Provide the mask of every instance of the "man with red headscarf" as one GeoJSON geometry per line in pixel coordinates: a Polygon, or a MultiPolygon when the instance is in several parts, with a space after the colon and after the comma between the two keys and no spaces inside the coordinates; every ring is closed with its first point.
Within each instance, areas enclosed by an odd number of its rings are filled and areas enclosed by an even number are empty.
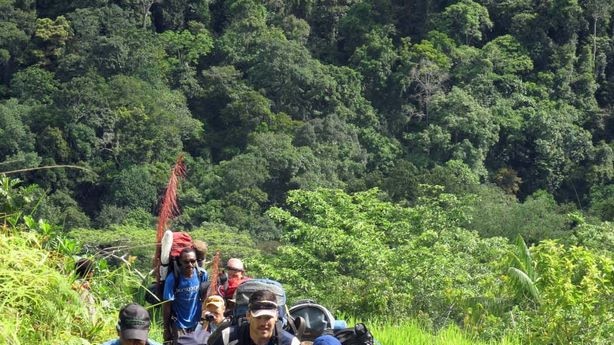
{"type": "Polygon", "coordinates": [[[230,258],[227,262],[226,266],[226,270],[227,278],[226,282],[220,286],[220,292],[221,296],[228,300],[232,299],[235,291],[240,284],[244,281],[250,279],[249,277],[245,276],[245,271],[243,263],[240,259],[236,258],[230,258]]]}

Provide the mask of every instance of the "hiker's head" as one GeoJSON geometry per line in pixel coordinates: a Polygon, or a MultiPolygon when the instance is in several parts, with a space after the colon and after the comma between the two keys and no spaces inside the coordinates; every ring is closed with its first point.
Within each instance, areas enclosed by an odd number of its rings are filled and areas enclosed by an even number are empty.
{"type": "Polygon", "coordinates": [[[186,276],[191,276],[197,264],[196,254],[194,248],[188,247],[183,249],[180,253],[178,260],[178,265],[180,266],[182,273],[186,276]]]}
{"type": "Polygon", "coordinates": [[[227,261],[226,268],[228,272],[228,277],[229,279],[234,278],[242,278],[244,273],[244,267],[243,263],[240,259],[236,258],[231,258],[227,261]]]}
{"type": "Polygon", "coordinates": [[[338,339],[331,335],[323,335],[318,337],[314,340],[313,345],[341,345],[341,343],[338,339]]]}
{"type": "Polygon", "coordinates": [[[216,324],[220,323],[224,320],[225,304],[224,300],[221,296],[217,295],[213,295],[208,297],[205,301],[205,307],[206,311],[205,315],[205,319],[216,324]],[[212,319],[207,319],[210,317],[212,319]]]}
{"type": "Polygon", "coordinates": [[[199,240],[193,240],[193,244],[195,251],[197,259],[197,261],[201,262],[201,263],[205,261],[207,252],[208,250],[208,246],[206,242],[199,240]]]}
{"type": "Polygon", "coordinates": [[[75,264],[75,271],[78,278],[84,279],[89,278],[93,275],[94,263],[92,260],[85,258],[80,258],[75,264]]]}
{"type": "Polygon", "coordinates": [[[277,298],[274,292],[266,290],[258,290],[252,294],[249,300],[247,315],[250,331],[250,336],[255,343],[259,343],[266,339],[269,339],[273,336],[275,328],[275,324],[278,318],[278,309],[277,298]]]}
{"type": "Polygon", "coordinates": [[[121,345],[144,345],[147,343],[150,324],[150,316],[146,309],[139,305],[134,303],[124,306],[119,313],[119,320],[117,325],[117,329],[121,345]]]}

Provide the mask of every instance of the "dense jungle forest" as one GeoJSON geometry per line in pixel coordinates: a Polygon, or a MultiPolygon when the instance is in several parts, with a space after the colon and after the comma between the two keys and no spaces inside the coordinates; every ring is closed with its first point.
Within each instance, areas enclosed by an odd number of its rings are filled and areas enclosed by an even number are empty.
{"type": "Polygon", "coordinates": [[[176,158],[183,154],[187,170],[177,192],[180,212],[171,225],[209,243],[210,253],[244,258],[250,276],[270,277],[283,283],[290,299],[313,298],[338,314],[390,328],[378,336],[383,345],[409,344],[408,335],[394,334],[395,326],[411,324],[434,334],[451,326],[477,342],[510,340],[528,344],[609,344],[614,342],[614,28],[614,1],[610,0],[173,0],[0,0],[0,265],[0,343],[97,343],[112,335],[118,306],[142,295],[143,276],[151,267],[160,201],[176,158]],[[101,318],[89,320],[70,287],[72,263],[80,256],[96,257],[99,280],[93,286],[101,318]],[[32,297],[28,284],[42,292],[32,297]],[[28,252],[32,261],[17,260],[28,252]]]}

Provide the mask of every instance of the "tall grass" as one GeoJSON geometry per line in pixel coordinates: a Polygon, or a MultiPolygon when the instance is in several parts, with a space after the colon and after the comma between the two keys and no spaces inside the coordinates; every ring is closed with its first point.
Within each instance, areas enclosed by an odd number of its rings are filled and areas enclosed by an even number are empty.
{"type": "Polygon", "coordinates": [[[0,227],[0,344],[14,345],[29,344],[97,344],[117,336],[113,325],[117,322],[117,313],[121,305],[132,301],[133,297],[130,292],[139,285],[139,281],[125,269],[113,270],[104,269],[99,271],[92,284],[92,291],[95,301],[94,305],[95,313],[91,314],[86,304],[72,286],[75,280],[72,270],[73,259],[45,250],[39,238],[34,232],[12,230],[0,227]]]}
{"type": "MultiPolygon", "coordinates": [[[[406,321],[398,324],[376,322],[372,324],[367,322],[367,326],[377,341],[382,345],[515,345],[521,343],[516,340],[505,338],[501,340],[485,341],[478,340],[461,330],[456,326],[452,325],[434,334],[421,328],[416,321],[406,321]]],[[[355,322],[352,320],[349,324],[354,326],[355,322]]]]}

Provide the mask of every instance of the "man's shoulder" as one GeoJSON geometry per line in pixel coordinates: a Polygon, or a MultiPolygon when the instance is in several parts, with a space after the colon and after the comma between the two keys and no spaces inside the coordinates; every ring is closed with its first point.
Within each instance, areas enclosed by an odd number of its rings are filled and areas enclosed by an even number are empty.
{"type": "Polygon", "coordinates": [[[119,339],[112,339],[107,341],[100,345],[120,345],[119,339]]]}
{"type": "MultiPolygon", "coordinates": [[[[100,345],[120,345],[120,340],[118,339],[112,339],[100,345]]],[[[149,339],[148,338],[147,345],[161,345],[161,344],[153,340],[149,339]]]]}
{"type": "Polygon", "coordinates": [[[225,328],[219,328],[211,334],[207,343],[209,345],[232,345],[238,343],[239,339],[240,330],[240,326],[232,325],[234,326],[223,327],[225,328]]]}
{"type": "Polygon", "coordinates": [[[164,283],[165,283],[165,288],[170,287],[172,288],[174,284],[175,278],[174,274],[172,272],[168,272],[170,273],[166,276],[164,283]]]}
{"type": "Polygon", "coordinates": [[[163,297],[165,300],[172,299],[171,297],[174,297],[174,282],[175,278],[174,278],[173,274],[168,274],[165,280],[164,284],[163,297]]]}
{"type": "Polygon", "coordinates": [[[284,345],[298,345],[301,343],[300,342],[297,337],[290,333],[284,330],[282,330],[281,335],[281,344],[284,345]]]}
{"type": "Polygon", "coordinates": [[[197,267],[198,275],[199,277],[201,282],[205,282],[208,281],[208,273],[205,268],[199,266],[197,267]]]}

